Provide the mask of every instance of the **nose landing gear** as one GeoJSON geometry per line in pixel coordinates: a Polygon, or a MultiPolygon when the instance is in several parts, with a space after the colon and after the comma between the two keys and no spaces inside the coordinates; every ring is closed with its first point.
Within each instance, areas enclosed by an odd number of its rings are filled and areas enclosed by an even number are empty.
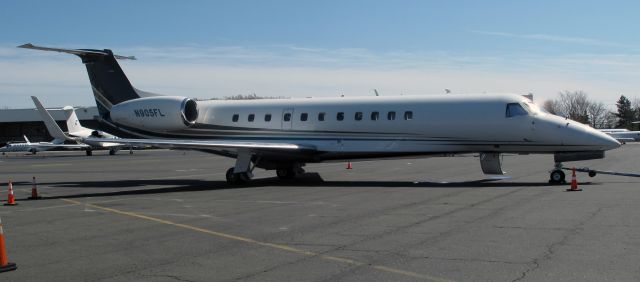
{"type": "Polygon", "coordinates": [[[565,174],[562,170],[563,166],[562,167],[562,163],[556,162],[553,170],[551,171],[550,172],[550,176],[549,183],[554,184],[562,184],[566,183],[565,176],[565,174]]]}

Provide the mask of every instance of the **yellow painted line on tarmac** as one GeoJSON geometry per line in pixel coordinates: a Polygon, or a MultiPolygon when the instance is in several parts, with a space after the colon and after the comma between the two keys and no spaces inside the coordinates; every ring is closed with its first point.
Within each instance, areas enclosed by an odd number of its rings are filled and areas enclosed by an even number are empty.
{"type": "Polygon", "coordinates": [[[284,245],[259,241],[249,238],[225,233],[171,221],[131,212],[105,207],[99,205],[87,203],[83,203],[79,201],[68,199],[62,199],[63,201],[79,205],[84,205],[89,207],[127,216],[146,220],[207,234],[222,238],[275,249],[312,257],[318,257],[322,259],[351,265],[358,266],[365,266],[383,272],[392,273],[414,278],[425,280],[441,282],[451,282],[452,280],[433,276],[394,268],[380,265],[374,265],[346,258],[331,256],[284,245]]]}

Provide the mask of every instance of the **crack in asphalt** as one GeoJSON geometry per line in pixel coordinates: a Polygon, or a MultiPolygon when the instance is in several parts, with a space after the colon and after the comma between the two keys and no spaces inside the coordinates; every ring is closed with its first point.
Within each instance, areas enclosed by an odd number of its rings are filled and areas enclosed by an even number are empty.
{"type": "Polygon", "coordinates": [[[598,215],[602,211],[603,207],[599,207],[598,209],[588,215],[563,234],[563,237],[559,240],[548,245],[547,244],[546,250],[541,257],[536,258],[529,264],[533,264],[531,267],[522,272],[520,276],[511,281],[514,282],[524,280],[530,273],[536,271],[541,267],[540,263],[548,260],[552,258],[555,254],[558,249],[563,246],[572,238],[581,233],[584,229],[584,225],[598,215]]]}
{"type": "MultiPolygon", "coordinates": [[[[541,197],[539,196],[548,192],[543,190],[543,191],[529,196],[496,209],[485,215],[470,221],[463,225],[452,228],[446,231],[430,237],[417,243],[405,244],[405,246],[393,252],[386,252],[398,256],[412,258],[403,253],[412,246],[426,243],[430,241],[433,242],[445,237],[455,232],[460,229],[477,222],[494,216],[513,206],[522,204],[524,202],[528,202],[532,198],[541,197]]],[[[392,230],[371,236],[349,245],[353,245],[368,241],[374,240],[397,232],[411,228],[417,225],[441,218],[459,212],[508,196],[526,189],[524,186],[523,188],[517,189],[470,204],[465,205],[458,208],[414,223],[409,225],[396,228],[392,230]]],[[[359,266],[332,276],[329,280],[338,280],[345,275],[352,273],[363,267],[359,266]]],[[[385,258],[380,258],[376,260],[369,261],[370,264],[376,264],[385,258]]],[[[346,245],[336,250],[345,250],[349,246],[346,245]]]]}
{"type": "Polygon", "coordinates": [[[151,277],[163,277],[171,279],[178,281],[191,282],[195,282],[195,280],[191,280],[183,278],[179,277],[181,276],[173,275],[144,275],[142,276],[151,277]]]}

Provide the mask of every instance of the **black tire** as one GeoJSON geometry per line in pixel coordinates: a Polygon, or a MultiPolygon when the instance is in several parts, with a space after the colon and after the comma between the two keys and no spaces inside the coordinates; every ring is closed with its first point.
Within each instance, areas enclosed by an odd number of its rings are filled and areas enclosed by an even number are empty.
{"type": "Polygon", "coordinates": [[[247,172],[241,173],[234,173],[234,168],[229,168],[226,173],[226,179],[228,184],[232,185],[236,185],[243,184],[249,181],[251,178],[247,172]]]}
{"type": "Polygon", "coordinates": [[[109,150],[109,155],[115,155],[116,154],[116,150],[112,149],[109,150]]]}
{"type": "Polygon", "coordinates": [[[595,171],[591,170],[588,172],[589,177],[595,177],[597,173],[595,171]]]}
{"type": "Polygon", "coordinates": [[[226,172],[226,179],[227,183],[232,185],[236,184],[237,180],[237,178],[235,174],[234,173],[234,168],[229,168],[226,172]]]}
{"type": "Polygon", "coordinates": [[[244,172],[242,173],[237,173],[236,176],[239,181],[237,182],[241,183],[245,183],[251,180],[251,177],[250,177],[248,172],[244,172]]]}
{"type": "Polygon", "coordinates": [[[549,182],[552,183],[558,184],[562,183],[565,183],[565,173],[561,170],[555,170],[550,173],[550,178],[549,182]]]}
{"type": "Polygon", "coordinates": [[[290,180],[295,178],[296,176],[296,171],[292,168],[287,168],[285,169],[278,169],[277,168],[276,173],[279,179],[284,180],[290,180]]]}
{"type": "Polygon", "coordinates": [[[86,156],[92,156],[92,150],[86,150],[86,156]]]}

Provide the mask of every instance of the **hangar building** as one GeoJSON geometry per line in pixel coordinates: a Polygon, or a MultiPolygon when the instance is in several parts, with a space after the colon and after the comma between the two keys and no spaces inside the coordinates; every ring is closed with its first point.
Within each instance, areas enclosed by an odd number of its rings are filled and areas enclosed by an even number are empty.
{"type": "MultiPolygon", "coordinates": [[[[27,136],[31,142],[50,141],[53,139],[48,132],[40,115],[36,109],[0,109],[0,146],[4,146],[8,142],[13,141],[24,142],[23,134],[27,136]]],[[[76,113],[82,125],[86,127],[103,131],[109,131],[105,126],[101,126],[95,118],[98,114],[97,107],[76,107],[76,113]]],[[[61,108],[55,109],[48,109],[53,118],[55,119],[63,131],[67,131],[64,112],[61,108]]]]}

